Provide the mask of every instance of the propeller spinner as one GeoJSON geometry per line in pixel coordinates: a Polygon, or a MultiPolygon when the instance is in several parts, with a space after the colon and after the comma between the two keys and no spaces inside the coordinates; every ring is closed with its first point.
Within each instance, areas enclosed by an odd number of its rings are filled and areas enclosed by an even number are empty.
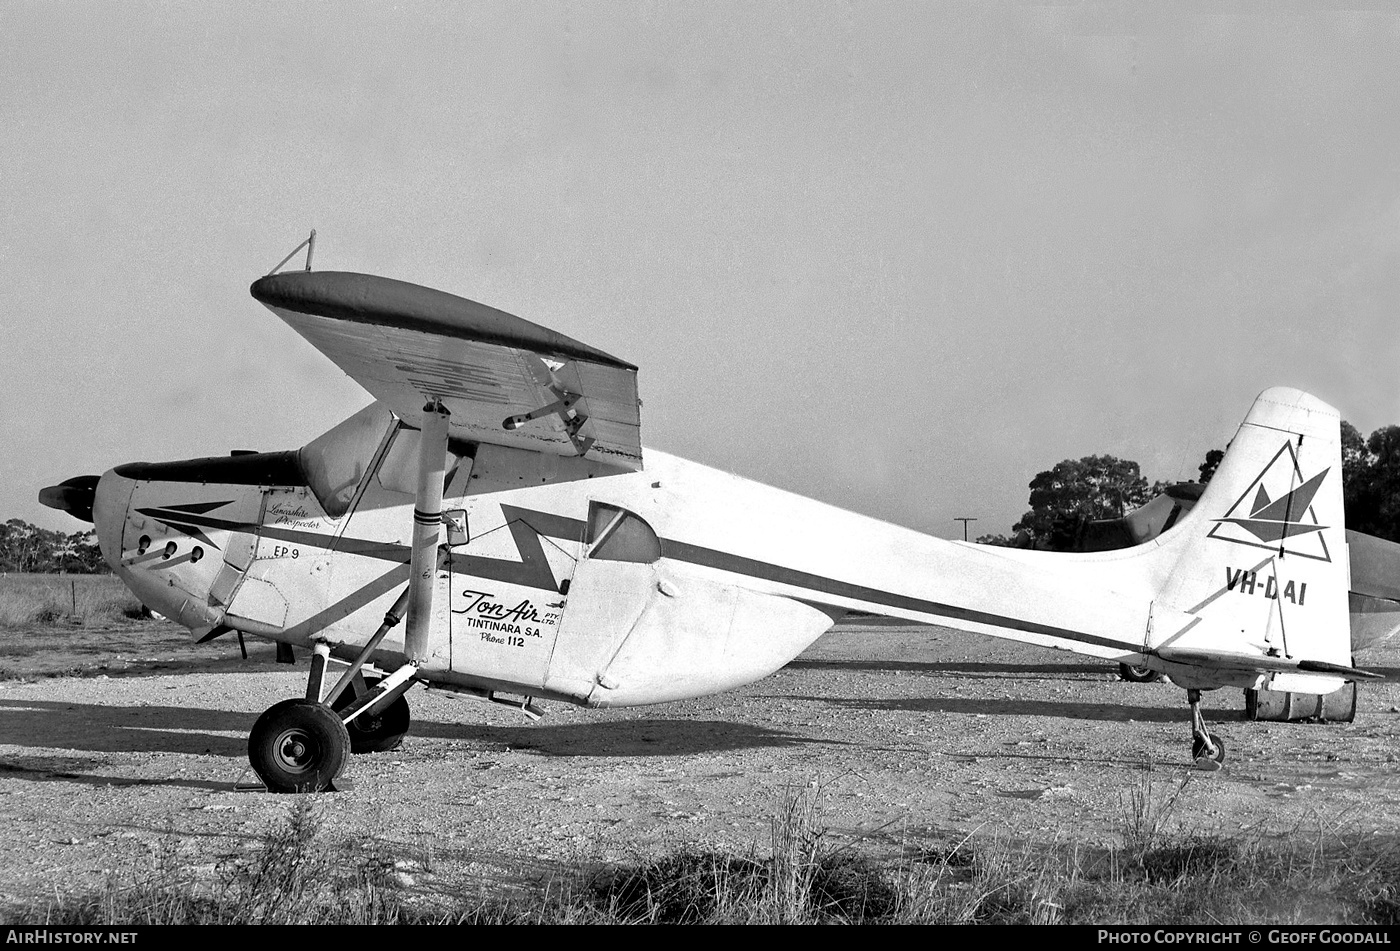
{"type": "Polygon", "coordinates": [[[44,488],[39,492],[39,501],[46,506],[63,511],[79,519],[90,523],[94,521],[93,509],[96,490],[100,477],[95,475],[86,475],[67,479],[58,485],[44,488]]]}

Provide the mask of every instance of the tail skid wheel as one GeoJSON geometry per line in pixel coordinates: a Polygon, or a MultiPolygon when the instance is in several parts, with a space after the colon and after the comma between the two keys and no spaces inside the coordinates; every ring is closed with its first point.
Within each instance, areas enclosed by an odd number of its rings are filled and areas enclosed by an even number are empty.
{"type": "Polygon", "coordinates": [[[1162,675],[1148,666],[1135,666],[1120,662],[1119,667],[1120,676],[1123,681],[1137,683],[1147,683],[1159,681],[1162,675]]]}
{"type": "Polygon", "coordinates": [[[269,791],[281,793],[321,792],[330,789],[348,761],[350,746],[350,737],[344,724],[330,707],[304,698],[294,698],[274,704],[260,716],[250,733],[248,753],[250,763],[269,791]]]}
{"type": "Polygon", "coordinates": [[[1220,769],[1224,759],[1224,745],[1219,736],[1209,731],[1201,710],[1202,691],[1197,688],[1187,688],[1187,696],[1190,707],[1193,739],[1192,756],[1197,768],[1206,771],[1215,771],[1220,769]]]}
{"type": "Polygon", "coordinates": [[[1193,742],[1192,754],[1194,762],[1197,768],[1206,771],[1218,771],[1222,766],[1225,754],[1224,743],[1218,735],[1210,733],[1203,737],[1198,735],[1193,742]]]}

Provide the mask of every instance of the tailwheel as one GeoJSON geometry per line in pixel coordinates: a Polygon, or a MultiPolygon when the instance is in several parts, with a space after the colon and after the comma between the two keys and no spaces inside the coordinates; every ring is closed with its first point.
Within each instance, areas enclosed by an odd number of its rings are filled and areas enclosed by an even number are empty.
{"type": "Polygon", "coordinates": [[[1197,738],[1193,741],[1192,756],[1197,768],[1208,771],[1214,771],[1221,768],[1224,758],[1224,743],[1218,735],[1211,733],[1204,738],[1197,738]]]}
{"type": "Polygon", "coordinates": [[[277,703],[259,716],[249,736],[249,762],[270,792],[301,793],[326,791],[330,789],[348,761],[351,742],[345,725],[330,707],[305,698],[294,698],[277,703]]]}
{"type": "MultiPolygon", "coordinates": [[[[411,721],[410,709],[405,696],[399,696],[385,708],[376,712],[361,714],[346,725],[352,754],[387,752],[398,748],[409,729],[411,721]]],[[[334,709],[337,713],[344,713],[362,694],[354,694],[347,689],[335,700],[334,709]]],[[[373,690],[381,681],[365,679],[368,689],[373,690]]]]}
{"type": "Polygon", "coordinates": [[[1223,742],[1219,736],[1209,731],[1200,709],[1201,691],[1197,689],[1189,689],[1187,693],[1191,709],[1193,738],[1192,757],[1197,768],[1207,771],[1218,771],[1223,764],[1225,753],[1223,742]]]}
{"type": "Polygon", "coordinates": [[[1120,677],[1123,681],[1137,683],[1146,683],[1155,682],[1161,679],[1160,673],[1145,665],[1138,666],[1120,663],[1119,667],[1120,677]]]}

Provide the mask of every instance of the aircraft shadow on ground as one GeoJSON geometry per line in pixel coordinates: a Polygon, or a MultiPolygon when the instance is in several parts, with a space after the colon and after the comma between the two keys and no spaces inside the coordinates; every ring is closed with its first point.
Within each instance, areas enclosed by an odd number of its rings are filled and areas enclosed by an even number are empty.
{"type": "Polygon", "coordinates": [[[179,787],[212,791],[232,791],[239,787],[233,780],[223,782],[175,777],[157,778],[137,778],[107,775],[94,772],[75,772],[76,765],[73,761],[49,757],[23,757],[0,761],[0,777],[18,778],[34,782],[61,782],[102,787],[149,787],[156,786],[179,787]]]}
{"type": "MultiPolygon", "coordinates": [[[[208,657],[195,656],[163,659],[114,660],[94,652],[94,660],[55,666],[51,665],[35,672],[13,663],[8,666],[0,663],[0,675],[7,679],[26,680],[39,677],[56,676],[70,676],[86,678],[108,677],[112,678],[201,673],[236,674],[262,674],[283,671],[297,671],[296,667],[278,664],[270,658],[208,657]]],[[[300,668],[304,677],[306,667],[303,663],[300,668]]]]}
{"type": "Polygon", "coordinates": [[[411,733],[420,737],[504,746],[517,750],[531,750],[548,756],[609,756],[636,757],[665,756],[750,749],[772,749],[818,744],[829,745],[835,742],[745,723],[711,720],[674,720],[655,718],[556,725],[526,725],[509,727],[437,722],[416,722],[411,733]]]}
{"type": "MultiPolygon", "coordinates": [[[[215,659],[197,658],[180,658],[163,661],[135,661],[120,669],[107,669],[100,672],[112,676],[136,676],[202,673],[237,674],[262,674],[297,670],[295,666],[278,664],[271,659],[252,659],[246,660],[236,657],[215,659]]],[[[306,668],[303,663],[300,670],[304,677],[306,668]]]]}
{"type": "Polygon", "coordinates": [[[984,674],[991,676],[1006,676],[1029,677],[1033,679],[1062,679],[1072,676],[1090,675],[1098,679],[1104,679],[1118,668],[1105,664],[1040,664],[972,662],[921,662],[878,660],[845,661],[837,660],[799,660],[788,663],[786,670],[829,670],[843,672],[867,671],[871,672],[956,673],[984,674]]]}
{"type": "Polygon", "coordinates": [[[246,751],[245,737],[256,719],[256,714],[182,706],[116,706],[35,700],[0,699],[0,743],[23,746],[84,750],[90,752],[163,752],[242,756],[246,751]],[[237,731],[238,737],[222,735],[237,731]]]}
{"type": "MultiPolygon", "coordinates": [[[[151,706],[114,706],[17,699],[0,701],[0,743],[26,747],[68,749],[85,753],[168,753],[217,756],[241,761],[246,755],[246,737],[256,719],[256,714],[191,707],[151,706]]],[[[443,739],[495,750],[531,750],[548,756],[662,756],[744,749],[779,748],[829,742],[765,727],[715,720],[649,719],[549,725],[497,726],[415,719],[409,737],[443,739]]],[[[0,757],[0,774],[39,779],[94,780],[83,771],[85,764],[99,768],[103,762],[63,756],[0,757]]],[[[112,779],[113,784],[132,784],[138,781],[112,779]]]]}
{"type": "MultiPolygon", "coordinates": [[[[1188,709],[1184,703],[1179,707],[1164,706],[1158,707],[1129,706],[1120,704],[1037,700],[1022,698],[1001,698],[979,699],[941,696],[937,697],[876,699],[787,695],[781,699],[822,703],[846,709],[895,712],[966,714],[997,716],[1027,716],[1064,718],[1110,722],[1178,722],[1187,719],[1188,709]]],[[[1217,721],[1242,719],[1240,710],[1206,710],[1207,718],[1217,721]]]]}

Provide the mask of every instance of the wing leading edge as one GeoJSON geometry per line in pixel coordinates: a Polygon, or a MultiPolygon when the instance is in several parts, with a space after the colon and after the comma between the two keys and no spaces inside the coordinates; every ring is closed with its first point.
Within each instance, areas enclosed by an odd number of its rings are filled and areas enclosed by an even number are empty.
{"type": "Polygon", "coordinates": [[[643,468],[635,366],[542,326],[468,299],[405,282],[355,272],[296,272],[267,275],[251,285],[250,293],[408,423],[421,427],[425,402],[438,399],[450,412],[450,435],[466,440],[568,456],[584,455],[634,471],[643,468]]]}

